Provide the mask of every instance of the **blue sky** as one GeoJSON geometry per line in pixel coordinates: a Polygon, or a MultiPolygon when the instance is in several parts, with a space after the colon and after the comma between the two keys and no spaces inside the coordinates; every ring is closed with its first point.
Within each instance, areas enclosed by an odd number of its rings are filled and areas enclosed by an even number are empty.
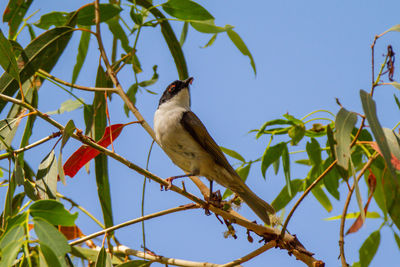
{"type": "MultiPolygon", "coordinates": [[[[247,44],[256,62],[257,76],[253,73],[248,60],[235,48],[226,35],[220,34],[212,47],[201,49],[211,36],[198,33],[190,28],[187,40],[183,47],[190,75],[195,78],[192,87],[192,109],[201,119],[219,145],[238,151],[248,160],[261,157],[267,143],[265,138],[256,139],[247,131],[257,128],[266,121],[278,118],[286,113],[301,117],[315,110],[326,109],[334,113],[339,110],[334,98],[339,98],[343,106],[352,111],[362,112],[359,89],[369,90],[371,82],[371,46],[374,36],[399,23],[400,1],[253,1],[206,1],[201,3],[216,19],[216,25],[232,24],[247,44]]],[[[224,228],[214,216],[205,216],[203,211],[197,210],[167,216],[146,222],[146,246],[160,255],[197,261],[224,263],[245,255],[259,246],[257,242],[249,244],[244,230],[237,227],[239,240],[223,239],[224,228]]],[[[346,189],[342,184],[340,203],[331,198],[335,210],[328,214],[311,195],[298,209],[289,225],[289,230],[297,236],[307,249],[330,266],[340,265],[338,258],[339,221],[322,221],[327,217],[339,215],[343,207],[346,189]]],[[[143,177],[110,159],[109,167],[115,223],[120,223],[140,216],[140,203],[143,177]]],[[[138,55],[145,73],[139,75],[139,81],[151,78],[153,65],[158,65],[159,81],[149,89],[161,93],[170,82],[178,78],[174,63],[158,29],[149,28],[142,31],[138,46],[138,55]]],[[[82,169],[75,178],[67,180],[67,186],[60,184],[58,188],[62,194],[70,196],[100,219],[101,210],[98,204],[94,172],[88,174],[82,169]]],[[[151,140],[139,126],[128,126],[115,143],[115,151],[144,168],[151,140]]],[[[266,181],[262,177],[259,165],[253,165],[248,180],[249,186],[266,201],[273,201],[285,182],[283,174],[274,175],[268,170],[266,181]]],[[[147,185],[145,210],[147,214],[188,203],[188,200],[172,192],[160,192],[158,184],[152,182],[147,185]]],[[[379,117],[383,126],[391,128],[398,122],[399,112],[393,98],[397,91],[390,87],[378,87],[375,94],[379,117]]],[[[384,266],[400,260],[400,254],[390,230],[386,227],[381,232],[381,244],[371,266],[384,266]]],[[[379,228],[382,220],[369,220],[358,233],[346,237],[345,246],[348,263],[358,262],[358,249],[369,234],[379,228]]],[[[283,251],[273,249],[243,265],[248,266],[305,266],[283,251]]],[[[49,83],[45,83],[40,90],[39,108],[43,111],[55,110],[70,96],[49,83]]],[[[164,178],[182,173],[156,145],[151,156],[150,171],[164,178]]],[[[51,74],[66,80],[71,79],[77,45],[79,38],[77,33],[51,74]]],[[[91,53],[78,80],[79,84],[90,86],[94,84],[99,54],[93,37],[90,44],[91,53]]],[[[36,1],[27,13],[40,9],[39,15],[54,10],[75,10],[88,1],[36,1]]],[[[152,95],[143,91],[138,93],[137,107],[151,125],[160,95],[152,95]]],[[[389,33],[378,41],[375,51],[376,67],[381,63],[388,44],[397,52],[400,45],[400,33],[389,33]]],[[[118,230],[117,235],[121,242],[135,249],[141,249],[141,227],[137,225],[118,230]]],[[[112,124],[131,121],[123,115],[122,102],[115,96],[110,106],[112,124]]],[[[54,119],[64,124],[73,118],[77,127],[84,128],[81,109],[61,115],[55,115],[54,119]]],[[[26,153],[33,166],[37,166],[53,144],[26,153]]],[[[86,235],[100,229],[84,215],[80,215],[77,222],[86,235]]],[[[33,140],[37,140],[55,131],[39,120],[33,140]]],[[[124,89],[128,89],[135,79],[129,68],[118,76],[124,89]]],[[[75,141],[70,141],[64,150],[64,160],[81,145],[75,141]]],[[[304,178],[307,170],[292,165],[292,178],[304,178]]],[[[92,98],[90,93],[74,91],[91,104],[92,98]]],[[[349,212],[358,211],[354,197],[349,212]]],[[[186,180],[187,189],[197,194],[197,190],[186,180]]],[[[247,207],[243,206],[240,212],[252,218],[247,207]]],[[[179,37],[182,24],[175,23],[174,28],[179,37]]],[[[105,45],[110,48],[111,40],[105,35],[105,45]]],[[[7,1],[1,1],[0,10],[4,10],[7,1]]],[[[28,40],[23,37],[19,41],[26,46],[28,40]]],[[[0,28],[7,33],[7,26],[1,23],[0,28]]],[[[292,159],[306,158],[301,153],[292,159]]],[[[365,199],[367,193],[364,185],[362,191],[365,199]]],[[[5,195],[5,188],[0,188],[0,194],[5,195]]],[[[38,21],[40,16],[36,15],[31,21],[38,21]]],[[[370,210],[377,210],[373,204],[370,210]]]]}

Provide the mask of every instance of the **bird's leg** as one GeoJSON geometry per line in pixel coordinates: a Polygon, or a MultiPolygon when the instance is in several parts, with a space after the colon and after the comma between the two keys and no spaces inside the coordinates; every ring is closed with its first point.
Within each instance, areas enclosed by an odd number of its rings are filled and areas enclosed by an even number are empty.
{"type": "Polygon", "coordinates": [[[165,187],[162,185],[161,184],[161,189],[162,191],[164,187],[166,191],[170,189],[172,186],[172,181],[178,178],[188,177],[190,176],[194,176],[197,174],[189,173],[191,174],[187,174],[175,176],[170,177],[164,180],[169,184],[167,185],[169,186],[165,187]]]}

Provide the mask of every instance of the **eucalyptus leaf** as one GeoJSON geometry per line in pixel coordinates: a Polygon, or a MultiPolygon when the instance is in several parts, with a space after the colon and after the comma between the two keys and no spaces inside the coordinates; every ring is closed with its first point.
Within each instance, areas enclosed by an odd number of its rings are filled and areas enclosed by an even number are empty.
{"type": "Polygon", "coordinates": [[[170,0],[162,5],[163,10],[170,15],[179,19],[186,20],[201,20],[199,21],[208,20],[213,20],[214,18],[207,10],[197,3],[189,0],[170,0]]]}
{"type": "Polygon", "coordinates": [[[266,149],[262,157],[261,166],[261,171],[263,175],[264,179],[267,170],[270,165],[281,157],[282,154],[285,147],[286,147],[286,143],[285,142],[281,142],[276,145],[268,147],[266,149]]]}
{"type": "Polygon", "coordinates": [[[338,113],[336,117],[335,124],[336,131],[335,138],[337,143],[335,147],[336,157],[338,161],[338,165],[346,170],[348,169],[348,167],[350,156],[350,145],[351,141],[350,139],[351,133],[357,121],[357,116],[354,112],[350,112],[343,108],[341,108],[338,113]]]}
{"type": "Polygon", "coordinates": [[[65,112],[69,112],[77,109],[83,106],[83,98],[81,98],[78,100],[68,99],[61,104],[60,108],[54,111],[51,111],[45,113],[48,115],[61,114],[65,112]]]}
{"type": "Polygon", "coordinates": [[[220,146],[221,150],[227,155],[238,160],[242,162],[245,162],[245,159],[237,152],[233,150],[228,149],[224,147],[220,146]]]}
{"type": "Polygon", "coordinates": [[[20,82],[19,70],[12,47],[10,43],[7,38],[3,35],[2,31],[0,29],[0,64],[5,71],[9,74],[16,80],[20,82]]]}
{"type": "Polygon", "coordinates": [[[378,230],[371,233],[371,234],[364,242],[361,247],[359,251],[360,265],[361,267],[365,267],[369,266],[371,262],[377,251],[380,244],[380,231],[378,230]]]}
{"type": "Polygon", "coordinates": [[[38,171],[36,177],[36,187],[39,193],[39,196],[43,199],[55,198],[57,190],[57,173],[58,175],[57,166],[57,162],[53,149],[42,161],[38,167],[38,171]]]}
{"type": "Polygon", "coordinates": [[[64,208],[63,204],[58,201],[54,200],[39,200],[32,204],[29,208],[30,213],[33,218],[43,218],[48,222],[54,225],[71,226],[75,226],[75,221],[78,216],[78,212],[72,214],[64,208]]]}
{"type": "Polygon", "coordinates": [[[242,54],[248,57],[249,57],[251,66],[254,72],[255,75],[256,73],[256,68],[254,59],[246,45],[238,33],[237,33],[232,29],[226,30],[229,37],[234,44],[239,50],[242,54]]]}

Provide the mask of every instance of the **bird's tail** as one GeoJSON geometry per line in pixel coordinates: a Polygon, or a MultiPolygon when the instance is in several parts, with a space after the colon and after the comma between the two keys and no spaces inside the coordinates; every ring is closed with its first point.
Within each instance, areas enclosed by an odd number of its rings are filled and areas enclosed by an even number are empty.
{"type": "Polygon", "coordinates": [[[251,209],[256,213],[259,218],[263,220],[266,224],[270,225],[270,219],[269,214],[275,214],[275,211],[273,207],[269,204],[259,197],[253,192],[245,185],[245,190],[239,190],[236,192],[251,209]]]}

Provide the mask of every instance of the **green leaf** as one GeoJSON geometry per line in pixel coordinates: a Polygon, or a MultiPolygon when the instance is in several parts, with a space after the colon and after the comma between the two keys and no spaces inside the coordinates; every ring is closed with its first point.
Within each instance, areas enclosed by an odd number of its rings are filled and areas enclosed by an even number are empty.
{"type": "MultiPolygon", "coordinates": [[[[9,217],[7,221],[7,225],[5,231],[6,234],[9,230],[10,229],[15,226],[21,226],[23,227],[28,221],[28,216],[27,212],[21,212],[23,213],[19,213],[12,217],[9,217]]],[[[4,238],[5,234],[0,237],[0,248],[2,247],[1,243],[3,242],[1,240],[4,238]]],[[[5,244],[8,242],[4,242],[5,244]]],[[[14,237],[13,239],[15,239],[14,237]]]]}
{"type": "Polygon", "coordinates": [[[336,150],[336,157],[338,161],[338,165],[346,170],[348,169],[348,165],[350,157],[350,145],[351,141],[350,139],[351,133],[357,121],[357,116],[354,112],[350,112],[343,108],[341,108],[337,114],[335,122],[336,134],[335,134],[337,145],[335,146],[336,150]]]}
{"type": "Polygon", "coordinates": [[[56,255],[50,247],[42,243],[40,246],[41,251],[47,264],[47,266],[56,267],[61,267],[61,264],[59,260],[56,255]]]}
{"type": "Polygon", "coordinates": [[[226,31],[229,37],[242,54],[249,57],[251,66],[252,66],[255,75],[256,73],[256,68],[254,60],[249,50],[244,42],[240,36],[232,29],[226,31]]]}
{"type": "Polygon", "coordinates": [[[56,256],[62,265],[65,265],[61,263],[65,262],[64,258],[66,253],[70,252],[71,250],[70,246],[68,245],[66,237],[61,233],[51,224],[41,218],[33,218],[35,232],[38,238],[39,238],[40,244],[43,244],[49,247],[56,256]]]}
{"type": "MultiPolygon", "coordinates": [[[[94,4],[90,4],[85,6],[81,9],[79,11],[77,19],[77,24],[80,25],[88,26],[95,25],[95,13],[94,4]]],[[[121,7],[115,4],[101,4],[99,5],[100,17],[100,22],[104,22],[116,16],[122,11],[121,7]]]]}
{"type": "Polygon", "coordinates": [[[389,149],[392,155],[393,156],[394,156],[398,159],[400,159],[400,151],[399,138],[393,130],[386,128],[382,128],[383,131],[388,144],[389,149]]]}
{"type": "Polygon", "coordinates": [[[390,197],[388,193],[390,193],[390,191],[385,194],[385,191],[384,186],[382,182],[386,178],[382,175],[389,175],[386,170],[383,174],[383,168],[378,167],[379,161],[383,161],[382,157],[381,159],[377,159],[372,163],[370,167],[366,172],[364,176],[365,176],[367,182],[367,180],[369,175],[373,175],[376,177],[382,177],[381,179],[377,179],[376,184],[375,190],[373,194],[375,201],[380,209],[381,209],[386,219],[388,212],[386,204],[386,197],[390,197]]]}
{"type": "Polygon", "coordinates": [[[149,80],[143,81],[139,83],[139,86],[143,87],[147,87],[152,85],[156,83],[158,80],[159,76],[157,72],[158,65],[154,65],[153,68],[153,75],[151,79],[149,80]]]}
{"type": "Polygon", "coordinates": [[[143,17],[142,13],[136,13],[136,7],[134,6],[132,6],[130,11],[130,15],[132,19],[133,22],[137,25],[142,25],[143,23],[143,17]]]}
{"type": "MultiPolygon", "coordinates": [[[[138,90],[138,84],[134,83],[128,90],[126,94],[134,106],[136,103],[136,94],[138,90]]],[[[127,117],[129,117],[129,111],[130,111],[127,105],[125,103],[124,105],[124,111],[127,117]]]]}
{"type": "Polygon", "coordinates": [[[183,27],[181,33],[180,39],[179,42],[182,47],[183,45],[186,40],[187,36],[189,23],[188,22],[184,22],[183,27]]]}
{"type": "Polygon", "coordinates": [[[325,193],[321,188],[321,187],[317,185],[310,191],[312,192],[314,196],[323,207],[329,212],[331,212],[333,207],[329,199],[325,193]]]}
{"type": "MultiPolygon", "coordinates": [[[[74,85],[79,75],[87,55],[87,53],[89,46],[91,34],[90,33],[86,31],[82,31],[80,40],[78,48],[78,53],[76,58],[76,62],[73,71],[71,84],[72,82],[74,85]]],[[[81,27],[90,31],[90,27],[84,26],[81,27]]]]}
{"type": "MultiPolygon", "coordinates": [[[[108,157],[103,154],[99,154],[95,159],[95,170],[97,189],[98,195],[100,202],[102,210],[104,221],[105,226],[109,227],[113,225],[113,217],[111,201],[110,185],[109,181],[108,170],[108,157]]],[[[106,101],[103,92],[96,92],[93,103],[93,107],[95,107],[93,119],[94,127],[94,139],[97,140],[101,139],[104,133],[107,124],[106,117],[106,101]]],[[[101,66],[99,66],[96,79],[96,87],[107,87],[111,86],[108,81],[106,73],[101,66]]]]}
{"type": "Polygon", "coordinates": [[[380,242],[380,231],[378,230],[374,232],[364,241],[359,251],[360,265],[362,267],[366,267],[370,264],[378,249],[380,242]]]}
{"type": "Polygon", "coordinates": [[[281,142],[274,146],[267,147],[262,157],[261,162],[261,170],[264,178],[265,178],[266,172],[269,166],[274,162],[280,158],[282,154],[285,147],[286,147],[286,143],[285,142],[281,142]]]}
{"type": "Polygon", "coordinates": [[[0,121],[0,150],[4,150],[10,148],[12,142],[17,130],[20,120],[20,118],[17,118],[13,119],[5,119],[0,121]]]}
{"type": "Polygon", "coordinates": [[[389,169],[392,176],[392,180],[397,189],[399,189],[399,186],[394,168],[391,162],[391,153],[388,144],[381,126],[377,117],[376,108],[375,103],[370,94],[360,89],[360,95],[362,103],[363,109],[367,118],[369,125],[377,143],[383,157],[389,169]]]}
{"type": "Polygon", "coordinates": [[[227,155],[240,161],[245,162],[245,160],[240,154],[233,150],[228,149],[224,147],[220,146],[221,150],[227,155]]]}
{"type": "Polygon", "coordinates": [[[26,0],[22,1],[18,0],[10,0],[4,12],[3,17],[3,22],[8,22],[9,30],[9,38],[13,40],[23,19],[33,0],[26,0]]]}
{"type": "Polygon", "coordinates": [[[77,109],[83,106],[83,98],[81,98],[78,100],[69,99],[62,103],[59,109],[52,111],[46,112],[47,115],[61,114],[65,112],[69,112],[77,109]]]}
{"type": "Polygon", "coordinates": [[[293,124],[287,120],[280,119],[276,119],[274,120],[268,121],[263,124],[257,132],[256,137],[257,140],[262,134],[263,136],[264,132],[268,126],[277,125],[289,125],[293,124]]]}
{"type": "MultiPolygon", "coordinates": [[[[339,186],[339,182],[340,176],[336,168],[332,168],[325,176],[323,179],[324,184],[328,192],[334,197],[338,200],[340,199],[340,194],[338,190],[339,186]]],[[[323,168],[325,170],[330,166],[333,161],[331,157],[324,161],[323,168]]]]}
{"type": "Polygon", "coordinates": [[[293,123],[293,125],[299,125],[303,124],[303,120],[302,122],[301,120],[294,117],[294,116],[287,113],[282,116],[285,117],[288,121],[293,123]]]}
{"type": "Polygon", "coordinates": [[[306,131],[305,127],[303,123],[299,124],[297,124],[291,127],[288,132],[289,137],[293,140],[291,140],[291,145],[296,145],[302,140],[304,136],[306,131]]]}
{"type": "Polygon", "coordinates": [[[56,26],[56,27],[65,25],[67,22],[70,16],[68,12],[61,12],[55,11],[42,15],[39,21],[33,24],[37,27],[42,29],[47,30],[52,26],[56,26]]]}
{"type": "Polygon", "coordinates": [[[15,80],[20,81],[19,70],[14,54],[12,47],[8,40],[3,34],[1,30],[0,31],[0,64],[5,71],[12,76],[15,80]]]}
{"type": "Polygon", "coordinates": [[[285,186],[271,204],[277,212],[282,209],[286,207],[286,206],[295,196],[298,192],[302,189],[303,181],[299,179],[294,179],[296,180],[291,180],[291,182],[292,196],[289,195],[288,191],[287,186],[285,186]]]}
{"type": "Polygon", "coordinates": [[[395,101],[399,109],[400,109],[400,102],[396,95],[394,94],[395,101]]]}
{"type": "MultiPolygon", "coordinates": [[[[366,218],[375,219],[381,218],[380,214],[377,212],[367,212],[366,217],[366,218]]],[[[360,213],[361,212],[356,212],[352,213],[347,213],[346,215],[346,219],[356,219],[359,217],[360,213]]],[[[343,215],[337,215],[332,217],[324,218],[324,220],[329,221],[337,220],[341,220],[342,216],[343,215]]]]}
{"type": "Polygon", "coordinates": [[[306,146],[306,150],[312,165],[315,166],[320,166],[322,161],[321,156],[321,149],[319,143],[313,138],[311,138],[311,142],[307,142],[306,146]]]}
{"type": "Polygon", "coordinates": [[[78,212],[72,214],[64,208],[63,204],[58,201],[54,200],[39,200],[32,204],[29,209],[30,213],[33,218],[42,218],[54,225],[71,226],[75,226],[75,221],[78,216],[78,212]]]}
{"type": "Polygon", "coordinates": [[[4,249],[13,241],[19,241],[23,240],[25,235],[24,228],[21,224],[17,224],[12,227],[7,227],[7,231],[3,234],[1,235],[0,242],[0,251],[4,249]]]}
{"type": "Polygon", "coordinates": [[[330,150],[330,155],[334,161],[336,158],[336,154],[335,149],[336,141],[335,141],[333,132],[329,124],[327,127],[327,142],[329,146],[330,150]]]}
{"type": "Polygon", "coordinates": [[[217,34],[213,34],[209,41],[202,47],[200,48],[206,48],[211,46],[215,41],[217,37],[217,34]]]}
{"type": "MultiPolygon", "coordinates": [[[[77,257],[84,259],[86,259],[92,262],[95,262],[99,253],[100,252],[94,249],[89,249],[87,248],[74,246],[72,249],[71,254],[77,257]]],[[[112,264],[122,264],[123,262],[118,257],[114,256],[112,258],[112,264]]]]}
{"type": "Polygon", "coordinates": [[[203,33],[216,34],[227,31],[234,28],[232,25],[225,25],[224,27],[216,26],[214,20],[207,20],[205,21],[191,21],[190,24],[196,31],[203,33]]]}
{"type": "Polygon", "coordinates": [[[15,180],[18,186],[19,185],[23,185],[24,181],[24,172],[22,166],[20,164],[18,159],[16,159],[15,162],[14,170],[15,180]]]}
{"type": "Polygon", "coordinates": [[[282,152],[282,164],[285,176],[286,184],[288,191],[289,196],[291,197],[292,195],[291,183],[290,172],[290,162],[289,153],[286,143],[285,145],[282,152]]]}
{"type": "Polygon", "coordinates": [[[112,267],[111,258],[107,252],[106,251],[104,247],[102,247],[98,254],[98,256],[96,260],[95,267],[112,267]]]}
{"type": "Polygon", "coordinates": [[[274,160],[273,165],[275,175],[277,175],[279,171],[280,160],[279,159],[275,161],[274,160]]]}
{"type": "Polygon", "coordinates": [[[57,162],[53,149],[42,161],[38,167],[38,171],[36,177],[36,187],[38,191],[39,195],[41,199],[47,199],[51,198],[55,199],[57,190],[57,162]]]}
{"type": "Polygon", "coordinates": [[[214,18],[209,12],[200,5],[195,2],[188,0],[170,0],[162,5],[163,10],[170,15],[179,19],[186,20],[201,20],[199,21],[208,20],[213,20],[214,18]]]}
{"type": "MultiPolygon", "coordinates": [[[[22,59],[19,61],[24,63],[20,70],[20,75],[21,83],[23,83],[29,79],[38,69],[42,69],[49,73],[57,62],[69,41],[73,33],[74,29],[70,27],[59,27],[48,31],[39,36],[35,39],[24,49],[22,59]]],[[[0,78],[0,93],[4,94],[8,96],[13,96],[19,89],[19,85],[17,81],[7,73],[4,73],[0,78]]],[[[0,113],[8,102],[5,101],[0,101],[0,113]]]]}
{"type": "Polygon", "coordinates": [[[396,243],[400,251],[400,238],[397,234],[396,232],[393,232],[396,243]]]}
{"type": "Polygon", "coordinates": [[[66,125],[63,132],[61,145],[61,149],[62,149],[73,133],[75,131],[76,127],[73,121],[74,120],[69,120],[66,125]]]}
{"type": "Polygon", "coordinates": [[[93,125],[93,121],[94,113],[93,106],[91,105],[85,105],[83,110],[84,115],[85,127],[85,135],[86,135],[90,132],[93,125]]]}
{"type": "Polygon", "coordinates": [[[132,52],[132,48],[129,45],[129,40],[125,32],[119,22],[119,20],[118,16],[107,21],[107,24],[114,37],[115,38],[119,39],[121,43],[121,45],[125,52],[128,53],[132,52]]]}
{"type": "MultiPolygon", "coordinates": [[[[187,67],[184,55],[180,45],[171,26],[166,18],[157,8],[153,8],[151,2],[144,0],[135,0],[136,4],[142,6],[148,10],[153,14],[156,19],[160,19],[161,31],[165,40],[174,59],[175,64],[179,75],[179,79],[185,79],[189,76],[187,67]]],[[[128,0],[131,2],[133,0],[128,0]]]]}
{"type": "Polygon", "coordinates": [[[57,163],[57,166],[58,176],[61,182],[65,185],[66,185],[65,172],[64,174],[63,164],[62,155],[62,151],[60,151],[59,156],[57,163]]]}
{"type": "Polygon", "coordinates": [[[2,256],[0,262],[0,267],[3,267],[14,266],[14,262],[16,259],[17,255],[21,248],[24,242],[23,240],[11,240],[2,250],[2,256]]]}

